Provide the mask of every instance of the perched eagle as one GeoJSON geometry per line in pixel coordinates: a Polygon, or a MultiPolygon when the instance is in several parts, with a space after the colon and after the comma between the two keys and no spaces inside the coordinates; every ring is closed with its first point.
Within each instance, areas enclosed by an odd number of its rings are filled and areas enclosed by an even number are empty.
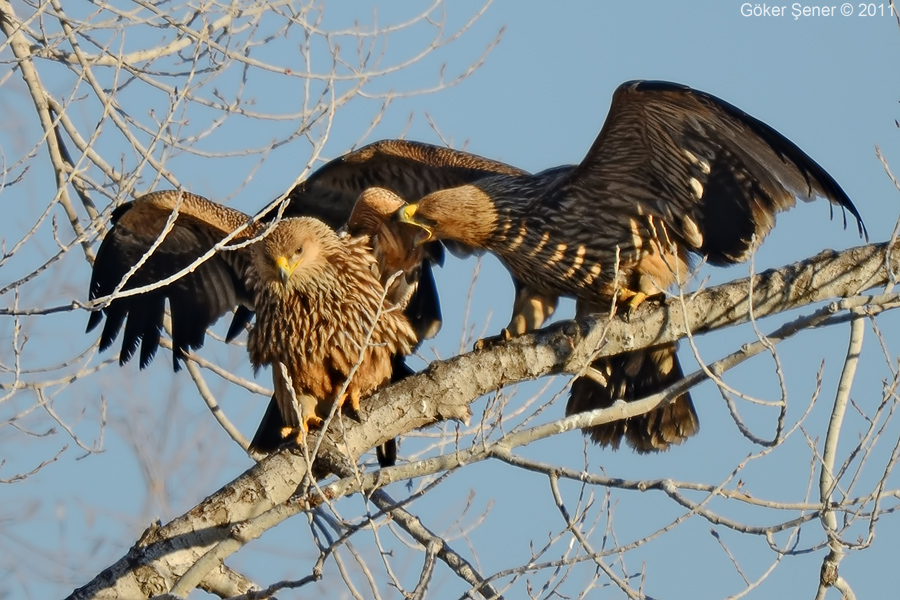
{"type": "MultiPolygon", "coordinates": [[[[354,235],[371,235],[373,250],[378,257],[384,284],[398,270],[404,271],[402,277],[395,280],[389,294],[389,301],[403,306],[421,341],[436,335],[441,325],[440,304],[432,271],[433,265],[442,263],[445,251],[440,243],[426,244],[422,249],[409,244],[386,217],[384,202],[394,203],[374,191],[365,202],[356,203],[365,190],[376,188],[388,190],[407,200],[416,200],[434,191],[466,184],[497,174],[513,176],[528,175],[525,171],[500,162],[457,150],[407,140],[383,140],[365,146],[326,163],[288,193],[284,216],[312,216],[320,219],[337,229],[346,227],[354,235]],[[352,215],[354,207],[358,208],[357,214],[352,215]]],[[[555,299],[538,295],[516,281],[517,298],[510,324],[511,331],[524,332],[527,324],[541,321],[555,310],[555,299]]],[[[268,452],[280,445],[281,416],[273,399],[251,444],[257,450],[268,452]]],[[[392,441],[376,449],[381,466],[393,464],[397,445],[392,441]]],[[[252,316],[248,310],[239,310],[229,331],[230,340],[252,316]]],[[[394,381],[411,373],[401,355],[394,360],[394,381]]],[[[277,212],[273,210],[268,215],[271,219],[277,212]]]]}
{"type": "MultiPolygon", "coordinates": [[[[177,264],[183,268],[224,242],[224,246],[193,270],[169,284],[140,295],[115,299],[103,310],[107,317],[99,343],[102,350],[112,343],[127,315],[121,361],[127,361],[141,341],[141,365],[149,361],[160,338],[165,297],[170,300],[176,361],[204,339],[190,336],[242,301],[256,311],[256,322],[249,335],[248,350],[253,367],[272,366],[275,393],[273,397],[285,425],[294,430],[320,424],[335,401],[339,407],[349,398],[351,410],[358,414],[360,399],[391,379],[393,356],[409,354],[417,341],[414,329],[402,311],[385,300],[386,295],[367,236],[340,235],[322,221],[309,217],[288,218],[267,226],[242,213],[186,192],[166,191],[146,194],[118,211],[114,226],[99,249],[90,290],[91,299],[113,294],[125,276],[154,244],[159,244],[124,284],[126,290],[163,280],[177,264]]],[[[92,313],[88,329],[100,323],[102,313],[92,313]]]]}
{"type": "MultiPolygon", "coordinates": [[[[724,265],[744,261],[774,225],[776,213],[794,206],[796,196],[807,202],[821,196],[855,216],[861,236],[866,232],[859,213],[837,182],[802,150],[771,127],[712,95],[673,83],[634,80],[620,86],[614,94],[608,117],[598,137],[579,166],[554,168],[532,176],[498,175],[452,189],[439,190],[398,211],[398,220],[419,228],[424,240],[453,240],[497,253],[515,277],[539,295],[575,297],[578,314],[608,313],[613,306],[630,308],[688,278],[690,255],[704,256],[711,264],[724,265]]],[[[609,406],[619,399],[630,401],[658,392],[682,377],[674,343],[595,360],[590,377],[579,378],[573,383],[566,414],[609,406]]],[[[647,414],[591,428],[588,432],[595,442],[617,448],[623,437],[638,452],[662,451],[698,432],[699,422],[688,393],[647,414]]]]}
{"type": "MultiPolygon", "coordinates": [[[[401,206],[375,190],[358,200],[368,188],[382,188],[413,200],[445,187],[454,187],[496,174],[515,176],[528,173],[502,163],[460,151],[403,140],[386,140],[371,144],[328,162],[288,193],[282,217],[316,216],[334,229],[347,228],[353,236],[367,236],[379,265],[374,269],[382,285],[390,283],[387,302],[404,309],[420,340],[433,336],[441,325],[440,307],[431,268],[443,259],[443,247],[436,243],[418,247],[403,238],[405,229],[385,218],[401,206]],[[391,279],[396,271],[402,271],[401,276],[391,279]]],[[[242,275],[248,272],[241,253],[226,251],[216,253],[189,274],[152,291],[116,299],[102,311],[90,315],[89,332],[108,316],[101,337],[101,349],[109,347],[125,324],[120,363],[125,364],[140,347],[140,366],[145,367],[157,352],[167,298],[173,320],[173,364],[177,371],[186,351],[203,345],[207,327],[228,310],[239,306],[227,338],[236,337],[252,319],[253,291],[242,275]]],[[[100,246],[89,293],[92,299],[110,294],[135,265],[142,264],[122,288],[128,290],[166,280],[208,252],[222,237],[208,222],[218,222],[226,233],[247,221],[247,216],[206,201],[208,213],[198,218],[181,208],[176,225],[145,260],[144,255],[153,247],[171,211],[150,208],[167,204],[157,199],[156,204],[144,200],[119,206],[112,215],[113,227],[100,246]]],[[[280,433],[287,424],[274,396],[250,446],[259,451],[272,451],[284,441],[280,433]]],[[[403,360],[404,351],[393,357],[395,379],[410,373],[403,360]]],[[[551,311],[522,289],[523,306],[551,311]]],[[[379,447],[379,462],[390,465],[395,450],[390,443],[384,451],[379,447]]],[[[278,211],[272,210],[260,220],[273,220],[278,211]]],[[[194,196],[184,195],[182,202],[194,196]]]]}

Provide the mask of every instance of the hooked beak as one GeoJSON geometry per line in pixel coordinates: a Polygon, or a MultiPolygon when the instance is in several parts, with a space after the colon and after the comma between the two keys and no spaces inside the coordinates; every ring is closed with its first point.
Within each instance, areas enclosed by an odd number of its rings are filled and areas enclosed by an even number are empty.
{"type": "Polygon", "coordinates": [[[434,232],[432,227],[434,223],[429,219],[420,215],[416,216],[418,208],[418,204],[408,204],[398,209],[394,216],[399,222],[417,227],[421,230],[415,238],[415,244],[420,245],[429,241],[433,238],[434,232]]]}
{"type": "Polygon", "coordinates": [[[278,275],[282,285],[286,285],[289,280],[292,273],[302,261],[300,258],[294,265],[290,265],[287,259],[283,256],[279,256],[275,261],[275,265],[277,269],[278,275]]]}

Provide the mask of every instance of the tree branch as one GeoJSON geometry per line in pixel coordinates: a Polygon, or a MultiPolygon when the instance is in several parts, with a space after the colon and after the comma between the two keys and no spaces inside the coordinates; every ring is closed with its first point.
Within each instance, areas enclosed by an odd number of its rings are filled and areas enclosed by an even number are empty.
{"type": "MultiPolygon", "coordinates": [[[[885,261],[886,244],[872,244],[837,253],[830,250],[804,261],[700,292],[681,301],[676,298],[658,306],[642,305],[627,323],[621,319],[591,318],[565,322],[497,346],[430,365],[425,371],[388,388],[368,399],[366,420],[363,424],[340,421],[325,434],[312,474],[319,480],[330,474],[321,465],[355,463],[364,452],[389,439],[445,419],[469,419],[469,403],[485,393],[513,383],[556,373],[576,373],[593,358],[650,346],[748,321],[751,302],[755,319],[833,298],[850,296],[888,282],[887,263],[894,272],[900,267],[900,252],[891,253],[889,262],[885,261]]],[[[147,531],[126,556],[72,594],[69,598],[148,597],[171,589],[179,577],[204,554],[219,543],[238,535],[243,543],[250,541],[235,526],[290,500],[309,473],[303,456],[285,450],[270,456],[183,515],[164,526],[147,531]]],[[[382,483],[416,477],[421,474],[405,467],[395,467],[375,475],[382,483]]],[[[327,500],[338,491],[329,487],[324,489],[327,500]]],[[[310,436],[309,445],[314,448],[319,433],[310,436]]],[[[361,485],[363,477],[355,477],[353,487],[361,485]]],[[[865,304],[865,298],[844,305],[865,304]]]]}

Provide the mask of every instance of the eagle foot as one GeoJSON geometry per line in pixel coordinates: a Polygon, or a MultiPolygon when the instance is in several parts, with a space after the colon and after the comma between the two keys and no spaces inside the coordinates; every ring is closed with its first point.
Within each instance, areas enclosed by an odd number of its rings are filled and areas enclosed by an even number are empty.
{"type": "Polygon", "coordinates": [[[652,302],[662,302],[666,296],[663,292],[651,294],[647,294],[643,292],[626,289],[621,289],[618,295],[618,299],[622,302],[620,313],[623,318],[626,322],[630,321],[631,317],[636,311],[640,305],[644,304],[648,300],[652,302]]]}
{"type": "Polygon", "coordinates": [[[638,291],[634,291],[626,288],[620,290],[618,296],[619,301],[622,302],[622,314],[625,319],[628,320],[637,307],[645,301],[647,297],[645,293],[638,291]]]}
{"type": "Polygon", "coordinates": [[[477,340],[473,346],[473,350],[483,350],[492,347],[497,344],[506,342],[514,337],[508,328],[503,328],[498,335],[488,337],[477,340]]]}
{"type": "Polygon", "coordinates": [[[361,423],[362,421],[360,402],[360,392],[355,388],[351,388],[350,391],[344,393],[336,399],[337,407],[338,410],[343,410],[346,415],[357,422],[361,423]],[[349,403],[346,402],[349,398],[349,403]],[[347,404],[346,409],[345,404],[347,404]]]}
{"type": "Polygon", "coordinates": [[[323,419],[314,414],[304,414],[301,420],[301,426],[297,427],[283,427],[280,432],[281,437],[286,441],[294,441],[299,445],[303,445],[311,427],[315,429],[320,429],[325,424],[323,419]]]}

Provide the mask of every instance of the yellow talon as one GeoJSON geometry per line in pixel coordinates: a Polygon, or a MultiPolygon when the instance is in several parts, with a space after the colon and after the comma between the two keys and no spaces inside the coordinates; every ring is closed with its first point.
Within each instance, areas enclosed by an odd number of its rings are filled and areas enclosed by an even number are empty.
{"type": "Polygon", "coordinates": [[[633,313],[637,308],[641,304],[648,298],[648,295],[640,291],[636,292],[628,289],[622,289],[619,293],[619,299],[625,303],[627,313],[633,313]]]}
{"type": "Polygon", "coordinates": [[[321,428],[324,424],[324,420],[316,415],[311,415],[306,418],[303,429],[308,433],[310,425],[316,428],[321,428]]]}
{"type": "Polygon", "coordinates": [[[309,433],[310,427],[317,428],[321,428],[325,421],[313,413],[313,415],[304,415],[300,427],[283,427],[280,432],[281,437],[286,440],[290,439],[294,439],[298,445],[303,445],[305,439],[309,433]]]}
{"type": "Polygon", "coordinates": [[[516,335],[521,335],[517,332],[515,335],[507,328],[503,328],[498,335],[480,339],[475,342],[472,349],[476,351],[492,347],[497,344],[510,341],[516,335]]]}
{"type": "Polygon", "coordinates": [[[339,413],[349,397],[350,408],[346,412],[347,416],[358,422],[363,421],[360,412],[360,401],[361,395],[359,389],[352,386],[348,391],[335,399],[335,403],[337,404],[337,410],[339,413]]]}

